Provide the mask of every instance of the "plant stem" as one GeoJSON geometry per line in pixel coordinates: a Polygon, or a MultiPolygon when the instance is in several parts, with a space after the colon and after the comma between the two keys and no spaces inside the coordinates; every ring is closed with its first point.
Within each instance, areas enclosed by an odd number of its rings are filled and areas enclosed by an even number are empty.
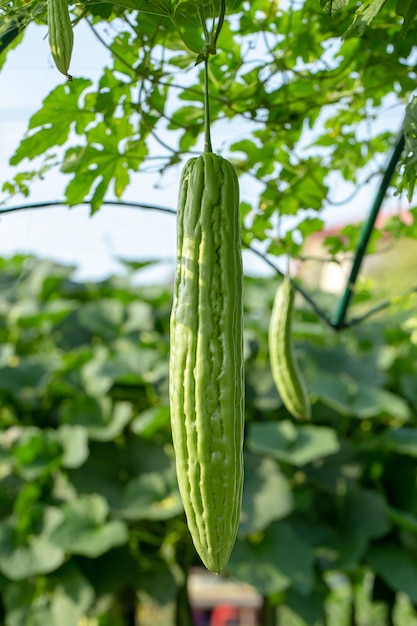
{"type": "Polygon", "coordinates": [[[200,5],[198,11],[199,11],[199,15],[201,26],[202,27],[205,41],[206,48],[210,46],[210,34],[207,28],[206,21],[206,17],[204,11],[204,9],[202,5],[200,5]]]}
{"type": "Polygon", "coordinates": [[[209,86],[208,65],[208,61],[212,45],[212,38],[207,28],[205,16],[203,7],[200,5],[199,10],[200,21],[203,29],[205,39],[204,62],[204,152],[207,153],[212,152],[212,148],[210,130],[210,119],[209,96],[209,86]]]}
{"type": "Polygon", "coordinates": [[[212,41],[212,45],[214,52],[211,53],[215,54],[216,48],[217,40],[220,34],[223,25],[226,12],[226,1],[224,0],[220,0],[220,12],[219,16],[215,33],[212,41]]]}
{"type": "Polygon", "coordinates": [[[177,597],[175,611],[175,626],[193,626],[192,612],[188,594],[187,583],[185,582],[180,588],[177,597]]]}
{"type": "Polygon", "coordinates": [[[261,610],[261,622],[262,626],[278,626],[277,611],[276,606],[272,604],[267,596],[264,596],[263,598],[261,610]]]}
{"type": "Polygon", "coordinates": [[[210,114],[209,91],[208,61],[209,54],[207,50],[205,55],[204,62],[204,152],[207,153],[214,151],[212,149],[210,129],[210,114]]]}

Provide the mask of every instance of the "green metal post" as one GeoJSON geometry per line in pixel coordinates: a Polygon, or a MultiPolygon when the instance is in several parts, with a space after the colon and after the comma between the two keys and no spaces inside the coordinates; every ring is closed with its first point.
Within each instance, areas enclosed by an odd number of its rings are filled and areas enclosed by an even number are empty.
{"type": "Polygon", "coordinates": [[[375,222],[396,167],[405,145],[405,139],[403,134],[401,133],[398,138],[391,155],[370,211],[368,218],[364,224],[347,283],[344,291],[339,301],[335,315],[331,325],[337,330],[344,328],[346,315],[351,298],[353,294],[353,290],[369,241],[375,222]]]}

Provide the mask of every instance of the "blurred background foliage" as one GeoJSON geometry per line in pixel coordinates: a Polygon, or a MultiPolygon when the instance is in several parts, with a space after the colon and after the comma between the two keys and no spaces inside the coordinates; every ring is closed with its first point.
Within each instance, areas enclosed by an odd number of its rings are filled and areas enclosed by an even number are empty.
{"type": "MultiPolygon", "coordinates": [[[[155,625],[158,606],[165,624],[186,625],[188,598],[184,591],[190,571],[200,565],[189,536],[177,490],[170,433],[167,388],[170,287],[138,285],[138,265],[127,263],[125,275],[85,284],[73,280],[74,268],[24,255],[0,260],[0,577],[1,621],[7,626],[78,626],[87,615],[93,625],[146,624],[147,607],[155,625]]],[[[300,300],[294,324],[296,347],[313,401],[312,423],[295,423],[282,405],[272,382],[267,352],[267,327],[277,280],[247,277],[245,284],[246,438],[243,510],[238,539],[225,577],[252,584],[267,608],[271,624],[384,626],[393,623],[403,626],[417,623],[414,606],[417,602],[416,366],[417,358],[415,300],[396,304],[386,313],[339,334],[330,329],[300,300]]]]}

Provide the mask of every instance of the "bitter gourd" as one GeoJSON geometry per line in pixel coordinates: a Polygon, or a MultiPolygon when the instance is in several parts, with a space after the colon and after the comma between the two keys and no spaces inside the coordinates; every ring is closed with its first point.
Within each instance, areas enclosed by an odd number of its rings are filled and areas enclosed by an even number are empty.
{"type": "Polygon", "coordinates": [[[187,162],[181,175],[177,221],[177,263],[170,331],[170,403],[172,432],[179,487],[190,532],[197,551],[206,567],[211,571],[220,572],[225,568],[235,541],[239,522],[243,482],[243,457],[242,453],[244,418],[242,264],[238,180],[233,166],[225,159],[215,154],[208,152],[187,162]]]}
{"type": "Polygon", "coordinates": [[[269,351],[271,368],[274,382],[284,405],[295,418],[310,419],[311,409],[307,389],[294,352],[292,338],[292,319],[294,299],[294,290],[288,273],[278,287],[275,296],[269,326],[269,351]]]}
{"type": "Polygon", "coordinates": [[[69,79],[67,80],[72,80],[72,76],[68,73],[73,47],[73,31],[68,8],[68,0],[48,0],[47,6],[48,30],[50,49],[57,69],[69,79]]]}

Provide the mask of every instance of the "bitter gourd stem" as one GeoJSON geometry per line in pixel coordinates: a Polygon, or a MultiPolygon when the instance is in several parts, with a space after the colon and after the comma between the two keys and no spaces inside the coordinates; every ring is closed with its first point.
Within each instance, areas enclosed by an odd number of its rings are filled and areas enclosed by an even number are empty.
{"type": "Polygon", "coordinates": [[[204,152],[209,153],[213,152],[212,148],[210,129],[210,116],[209,87],[208,64],[208,60],[209,54],[206,50],[204,61],[204,129],[205,135],[204,148],[204,152]]]}
{"type": "MultiPolygon", "coordinates": [[[[216,29],[209,32],[207,28],[206,19],[203,6],[200,4],[199,11],[199,16],[205,39],[204,60],[204,135],[205,133],[204,150],[205,153],[212,153],[212,149],[210,129],[209,87],[208,62],[210,54],[216,54],[216,44],[224,22],[226,11],[226,0],[220,0],[220,9],[216,29]]],[[[202,55],[200,55],[199,59],[201,62],[202,55]]]]}
{"type": "Polygon", "coordinates": [[[213,48],[215,52],[218,37],[219,37],[224,22],[226,11],[226,4],[225,0],[221,0],[220,3],[220,11],[216,29],[213,40],[213,48]]]}

